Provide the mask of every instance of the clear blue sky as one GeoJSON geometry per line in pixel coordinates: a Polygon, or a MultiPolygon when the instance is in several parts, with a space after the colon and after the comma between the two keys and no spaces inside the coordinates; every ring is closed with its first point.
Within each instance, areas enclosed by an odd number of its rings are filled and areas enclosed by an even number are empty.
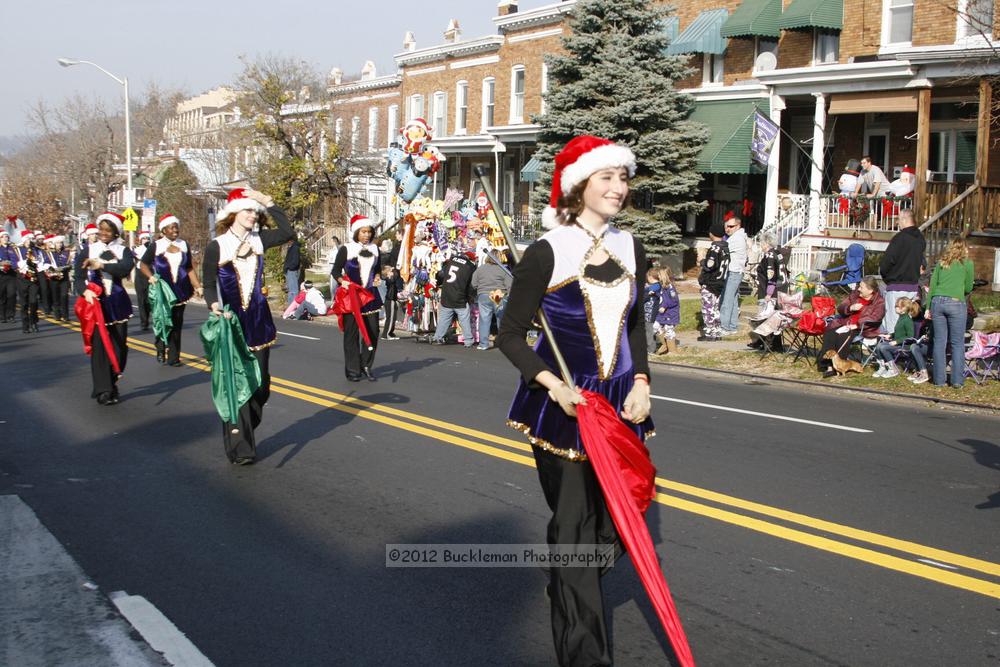
{"type": "MultiPolygon", "coordinates": [[[[404,32],[413,31],[419,48],[440,44],[450,18],[458,19],[465,39],[496,33],[491,18],[497,14],[497,0],[434,0],[404,3],[399,0],[366,1],[248,0],[239,3],[205,0],[0,0],[0,25],[4,26],[0,47],[0,137],[26,134],[25,110],[40,98],[56,105],[75,92],[99,95],[113,105],[120,99],[120,85],[90,66],[60,67],[55,60],[60,57],[94,61],[120,77],[127,75],[134,100],[150,82],[195,94],[233,80],[240,69],[239,56],[272,53],[301,58],[325,72],[338,65],[347,73],[359,72],[365,60],[374,60],[380,74],[396,71],[392,55],[401,51],[404,32]],[[131,28],[127,38],[124,24],[131,28]]],[[[521,0],[521,11],[549,4],[556,0],[521,0]]]]}

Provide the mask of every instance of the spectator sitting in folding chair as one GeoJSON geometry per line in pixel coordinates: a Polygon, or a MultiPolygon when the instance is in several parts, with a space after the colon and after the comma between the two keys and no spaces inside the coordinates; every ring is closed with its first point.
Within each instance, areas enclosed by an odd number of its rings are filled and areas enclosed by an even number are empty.
{"type": "Polygon", "coordinates": [[[899,297],[896,301],[894,307],[896,315],[894,330],[891,334],[881,334],[875,350],[878,367],[873,376],[877,378],[890,378],[898,376],[900,372],[896,364],[897,355],[907,341],[915,339],[915,327],[913,318],[917,317],[921,312],[921,307],[918,303],[907,297],[899,297]]]}
{"type": "Polygon", "coordinates": [[[823,342],[818,353],[817,370],[823,371],[823,377],[831,377],[837,374],[832,368],[832,361],[823,359],[824,353],[830,350],[836,350],[839,356],[846,358],[848,354],[848,346],[856,336],[873,343],[878,339],[881,323],[884,316],[885,302],[877,287],[877,282],[872,276],[861,278],[859,285],[838,306],[837,311],[840,316],[828,324],[823,336],[823,342]]]}
{"type": "Polygon", "coordinates": [[[820,271],[825,279],[827,273],[842,272],[840,280],[824,281],[822,284],[829,289],[833,287],[839,287],[847,292],[854,290],[862,278],[864,269],[865,249],[863,245],[856,243],[849,245],[845,253],[845,264],[820,271]]]}
{"type": "Polygon", "coordinates": [[[780,348],[780,335],[777,340],[773,339],[792,320],[784,321],[780,318],[761,331],[757,331],[776,311],[775,305],[779,291],[787,289],[789,278],[788,272],[781,249],[776,247],[774,235],[765,233],[760,240],[761,256],[756,266],[757,284],[757,294],[759,309],[757,315],[751,318],[751,323],[754,327],[748,347],[754,349],[775,351],[780,348]],[[768,341],[764,336],[771,336],[768,341]]]}

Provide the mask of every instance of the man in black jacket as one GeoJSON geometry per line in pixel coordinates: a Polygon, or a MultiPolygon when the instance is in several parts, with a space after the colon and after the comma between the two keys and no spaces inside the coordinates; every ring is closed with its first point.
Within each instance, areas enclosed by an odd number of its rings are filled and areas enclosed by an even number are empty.
{"type": "Polygon", "coordinates": [[[900,230],[891,240],[882,258],[879,268],[882,279],[885,284],[884,296],[886,305],[882,328],[886,333],[893,333],[898,316],[895,310],[896,301],[902,297],[919,300],[919,289],[918,282],[924,267],[926,242],[922,234],[916,226],[912,209],[904,209],[899,211],[897,218],[900,230]]]}
{"type": "Polygon", "coordinates": [[[452,325],[454,319],[457,319],[461,327],[465,348],[472,348],[475,343],[471,325],[471,310],[469,305],[472,299],[471,281],[476,265],[463,254],[456,254],[446,261],[436,276],[436,283],[441,291],[441,299],[436,330],[430,342],[434,344],[444,344],[446,336],[452,325]]]}
{"type": "Polygon", "coordinates": [[[289,242],[289,246],[285,257],[283,269],[286,277],[286,285],[288,292],[288,305],[292,304],[299,291],[301,262],[300,248],[298,239],[293,239],[289,242]]]}

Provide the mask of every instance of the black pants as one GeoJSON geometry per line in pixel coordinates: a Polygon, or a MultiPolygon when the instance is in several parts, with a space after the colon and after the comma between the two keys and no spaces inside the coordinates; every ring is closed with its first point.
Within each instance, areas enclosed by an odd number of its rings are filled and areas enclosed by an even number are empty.
{"type": "MultiPolygon", "coordinates": [[[[590,462],[571,462],[535,447],[534,454],[539,477],[546,501],[553,513],[547,529],[547,541],[549,545],[570,544],[615,544],[619,553],[618,536],[590,462]]],[[[551,622],[554,643],[559,665],[587,667],[612,664],[600,579],[602,572],[599,567],[553,567],[550,571],[551,622]]]]}
{"type": "Polygon", "coordinates": [[[254,430],[261,423],[263,408],[269,398],[270,388],[269,359],[270,347],[252,352],[257,360],[261,374],[261,385],[248,401],[240,407],[237,423],[223,422],[225,452],[230,463],[242,458],[256,459],[256,447],[254,430]]]}
{"type": "MultiPolygon", "coordinates": [[[[100,332],[95,328],[92,338],[91,367],[93,388],[91,398],[99,398],[102,394],[108,397],[118,397],[117,383],[118,375],[112,367],[109,356],[105,348],[100,332]]],[[[126,343],[127,339],[127,322],[106,326],[110,341],[118,362],[120,370],[124,374],[127,358],[128,348],[126,343]]]]}
{"type": "Polygon", "coordinates": [[[39,300],[39,310],[51,316],[51,309],[50,282],[51,282],[45,273],[40,271],[38,274],[39,300]]]}
{"type": "Polygon", "coordinates": [[[18,276],[17,279],[17,290],[18,300],[21,306],[22,331],[27,332],[31,327],[37,325],[38,319],[38,309],[39,287],[37,282],[18,276]]]}
{"type": "Polygon", "coordinates": [[[378,312],[362,315],[371,343],[371,350],[366,346],[354,316],[349,314],[345,316],[344,346],[345,362],[345,371],[347,376],[357,376],[361,374],[363,368],[371,369],[373,363],[378,342],[378,312]]]}
{"type": "Polygon", "coordinates": [[[0,320],[5,322],[14,320],[17,300],[17,278],[15,274],[11,273],[0,274],[0,320]]]}
{"type": "Polygon", "coordinates": [[[832,361],[823,358],[826,352],[831,349],[838,351],[839,356],[846,358],[849,348],[849,341],[858,333],[856,329],[843,333],[837,333],[836,328],[828,329],[824,332],[822,345],[818,353],[817,362],[817,370],[824,372],[832,368],[832,361]]]}
{"type": "Polygon", "coordinates": [[[181,333],[183,325],[186,304],[173,307],[172,312],[172,326],[166,343],[157,337],[155,342],[157,351],[162,352],[166,348],[168,362],[179,361],[181,348],[181,333]]]}
{"type": "Polygon", "coordinates": [[[48,279],[49,295],[49,302],[52,310],[45,311],[55,317],[63,320],[68,319],[68,300],[69,282],[68,278],[48,279]]]}
{"type": "Polygon", "coordinates": [[[141,272],[137,267],[136,272],[136,278],[134,282],[137,300],[137,307],[141,328],[144,330],[148,329],[150,321],[149,319],[151,310],[148,297],[149,289],[149,281],[141,272]]]}
{"type": "Polygon", "coordinates": [[[385,316],[385,322],[381,336],[384,338],[394,334],[395,325],[398,314],[398,302],[394,299],[387,299],[384,304],[385,316]]]}

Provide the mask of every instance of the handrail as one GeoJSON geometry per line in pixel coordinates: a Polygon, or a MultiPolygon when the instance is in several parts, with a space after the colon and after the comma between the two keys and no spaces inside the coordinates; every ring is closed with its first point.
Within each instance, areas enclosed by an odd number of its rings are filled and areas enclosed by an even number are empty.
{"type": "Polygon", "coordinates": [[[978,182],[971,185],[957,197],[929,218],[919,227],[919,231],[923,232],[947,214],[966,198],[980,188],[980,184],[978,182]]]}

